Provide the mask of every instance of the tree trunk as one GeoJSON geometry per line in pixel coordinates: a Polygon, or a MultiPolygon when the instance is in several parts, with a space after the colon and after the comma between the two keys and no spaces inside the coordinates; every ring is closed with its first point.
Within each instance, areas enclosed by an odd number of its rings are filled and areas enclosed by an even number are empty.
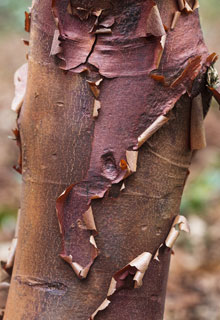
{"type": "Polygon", "coordinates": [[[187,176],[193,150],[204,146],[203,117],[208,109],[210,95],[206,88],[206,70],[215,61],[215,55],[208,56],[200,28],[197,6],[197,1],[152,0],[138,1],[131,0],[115,1],[94,0],[82,1],[57,1],[35,0],[31,14],[31,31],[26,96],[18,120],[21,138],[22,158],[22,178],[21,219],[15,263],[4,320],[60,319],[65,320],[109,319],[163,320],[165,296],[171,249],[180,229],[188,230],[186,221],[178,216],[182,192],[187,176]]]}

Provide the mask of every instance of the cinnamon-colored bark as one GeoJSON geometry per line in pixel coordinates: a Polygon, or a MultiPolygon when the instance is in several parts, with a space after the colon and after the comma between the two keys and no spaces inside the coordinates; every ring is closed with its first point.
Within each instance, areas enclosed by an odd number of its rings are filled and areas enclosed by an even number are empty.
{"type": "Polygon", "coordinates": [[[26,96],[18,119],[22,148],[22,174],[23,180],[19,239],[10,291],[5,316],[5,320],[36,319],[110,320],[115,319],[162,320],[171,248],[170,239],[166,241],[174,219],[179,213],[179,206],[194,147],[204,145],[203,116],[208,110],[210,94],[206,88],[206,70],[215,60],[215,55],[209,56],[203,41],[198,14],[198,1],[153,0],[137,1],[130,0],[122,1],[51,1],[39,0],[34,2],[31,14],[31,33],[26,96]]]}

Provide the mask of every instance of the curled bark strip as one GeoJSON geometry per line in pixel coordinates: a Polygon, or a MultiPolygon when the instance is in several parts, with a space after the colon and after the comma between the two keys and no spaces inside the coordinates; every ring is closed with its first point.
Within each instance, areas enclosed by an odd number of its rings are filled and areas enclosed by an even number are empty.
{"type": "Polygon", "coordinates": [[[101,83],[103,80],[103,78],[101,78],[95,81],[89,80],[87,78],[87,81],[89,85],[91,91],[95,98],[98,99],[98,98],[100,94],[100,89],[99,87],[101,83]]]}
{"type": "MultiPolygon", "coordinates": [[[[126,153],[126,161],[122,159],[120,162],[120,166],[122,170],[126,170],[126,172],[123,178],[124,179],[125,179],[133,173],[136,172],[137,168],[138,151],[133,151],[127,150],[126,153]]],[[[122,186],[120,190],[123,190],[125,187],[122,186]]]]}
{"type": "Polygon", "coordinates": [[[166,82],[165,76],[157,74],[151,73],[150,76],[151,78],[160,83],[164,86],[167,86],[168,88],[169,85],[170,84],[166,82]]]}
{"type": "Polygon", "coordinates": [[[171,26],[171,30],[175,30],[174,29],[179,18],[181,14],[181,12],[180,11],[176,11],[174,14],[171,26]]]}
{"type": "Polygon", "coordinates": [[[153,258],[153,259],[158,261],[159,262],[160,262],[159,258],[160,250],[163,246],[163,244],[161,244],[157,250],[153,258]]]}
{"type": "Polygon", "coordinates": [[[96,118],[97,118],[99,113],[99,109],[101,109],[101,105],[100,101],[99,101],[95,99],[94,102],[93,113],[93,117],[96,118]]]}
{"type": "Polygon", "coordinates": [[[123,183],[120,189],[120,191],[123,191],[126,187],[125,188],[125,183],[123,183]]]}
{"type": "Polygon", "coordinates": [[[190,135],[190,140],[191,150],[198,150],[206,147],[206,141],[204,123],[203,108],[202,97],[200,93],[197,97],[193,98],[192,102],[191,113],[190,135]]]}
{"type": "Polygon", "coordinates": [[[188,13],[192,13],[195,10],[199,8],[199,1],[197,0],[192,0],[191,3],[193,4],[189,4],[190,1],[182,0],[178,0],[178,3],[180,11],[184,11],[188,13]]]}
{"type": "Polygon", "coordinates": [[[59,36],[60,34],[58,29],[57,28],[54,32],[54,34],[51,48],[50,55],[56,55],[60,53],[61,53],[62,50],[60,46],[59,36]]]}
{"type": "Polygon", "coordinates": [[[29,46],[29,40],[23,39],[22,40],[25,46],[29,46]]]}
{"type": "Polygon", "coordinates": [[[25,30],[26,32],[30,32],[31,20],[31,13],[29,13],[25,11],[25,30]]]}
{"type": "Polygon", "coordinates": [[[218,59],[218,55],[214,52],[208,56],[206,60],[207,66],[209,66],[210,68],[210,66],[215,64],[218,59]]]}
{"type": "Polygon", "coordinates": [[[19,149],[19,153],[18,164],[13,166],[13,167],[18,173],[22,174],[22,147],[21,143],[20,132],[18,128],[16,128],[11,131],[13,132],[15,137],[16,143],[19,149]]]}
{"type": "Polygon", "coordinates": [[[28,65],[29,64],[25,63],[15,72],[14,76],[15,94],[11,105],[11,109],[17,113],[19,113],[19,112],[24,101],[25,94],[26,90],[27,81],[28,65]]]}
{"type": "Polygon", "coordinates": [[[150,14],[147,21],[147,34],[150,34],[157,37],[161,37],[167,34],[166,33],[166,32],[161,18],[159,10],[157,5],[155,4],[152,8],[150,12],[150,14]]]}
{"type": "Polygon", "coordinates": [[[159,53],[158,53],[156,65],[158,69],[159,68],[161,60],[164,50],[166,42],[167,35],[165,34],[166,35],[162,35],[161,38],[160,43],[161,49],[159,53]]]}
{"type": "Polygon", "coordinates": [[[127,150],[126,153],[126,157],[128,165],[128,172],[131,173],[136,172],[137,168],[137,164],[138,152],[136,151],[131,151],[127,150]]]}
{"type": "Polygon", "coordinates": [[[91,205],[88,210],[83,214],[83,219],[85,223],[87,229],[92,231],[96,231],[94,232],[97,233],[97,231],[94,219],[92,210],[91,205]]]}
{"type": "Polygon", "coordinates": [[[152,256],[152,254],[148,252],[145,252],[139,256],[135,259],[129,264],[131,267],[135,267],[137,270],[133,279],[135,283],[134,286],[134,288],[138,288],[142,286],[142,281],[145,273],[151,260],[152,256]]]}
{"type": "Polygon", "coordinates": [[[92,263],[87,265],[86,267],[82,267],[81,265],[76,262],[72,262],[73,258],[71,255],[67,256],[60,254],[61,258],[67,262],[67,264],[68,262],[76,274],[79,279],[85,279],[87,276],[92,263]]]}
{"type": "Polygon", "coordinates": [[[142,254],[137,257],[128,264],[123,268],[114,274],[114,276],[112,277],[110,285],[108,290],[107,297],[102,303],[90,317],[89,320],[93,320],[97,314],[99,312],[107,308],[108,306],[111,302],[111,296],[116,292],[124,288],[138,288],[142,286],[142,281],[150,262],[152,258],[152,254],[148,252],[143,252],[142,254]]]}
{"type": "Polygon", "coordinates": [[[183,216],[178,215],[176,218],[175,218],[169,233],[165,241],[165,245],[169,248],[172,248],[174,244],[180,233],[180,231],[190,232],[190,228],[187,219],[183,216]]]}
{"type": "Polygon", "coordinates": [[[193,10],[195,10],[199,8],[199,0],[196,0],[194,1],[193,10]]]}
{"type": "Polygon", "coordinates": [[[140,148],[151,136],[167,122],[168,122],[169,118],[166,116],[161,115],[142,133],[138,138],[138,144],[136,148],[140,148]]]}
{"type": "Polygon", "coordinates": [[[102,28],[98,29],[93,33],[98,34],[111,34],[112,32],[113,31],[109,28],[102,28]]]}
{"type": "Polygon", "coordinates": [[[89,320],[94,320],[96,315],[97,315],[97,313],[107,308],[108,306],[111,302],[111,301],[106,298],[102,303],[90,317],[89,320]]]}
{"type": "Polygon", "coordinates": [[[191,81],[195,79],[199,73],[199,72],[201,69],[202,57],[200,56],[198,56],[194,58],[190,58],[186,67],[183,71],[178,78],[173,81],[170,86],[171,88],[175,88],[178,85],[182,83],[186,80],[191,80],[191,81]]]}

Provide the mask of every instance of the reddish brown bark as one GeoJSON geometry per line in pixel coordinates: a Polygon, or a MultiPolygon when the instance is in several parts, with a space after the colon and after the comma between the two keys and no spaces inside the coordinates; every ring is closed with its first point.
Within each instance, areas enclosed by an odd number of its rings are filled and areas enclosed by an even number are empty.
{"type": "Polygon", "coordinates": [[[163,318],[163,313],[171,247],[166,240],[174,219],[178,215],[180,201],[194,145],[202,145],[199,140],[204,139],[202,118],[209,106],[210,93],[206,90],[206,70],[215,60],[215,55],[209,56],[201,32],[196,1],[132,1],[56,1],[41,1],[35,1],[31,16],[31,33],[28,80],[25,102],[22,107],[19,119],[22,147],[22,169],[23,183],[20,232],[12,282],[7,305],[5,319],[130,319],[158,320],[163,318]],[[133,260],[143,254],[150,257],[143,269],[133,260]],[[105,309],[96,313],[96,309],[107,298],[105,309]],[[107,293],[112,278],[115,292],[107,293]],[[55,208],[56,206],[62,241],[62,250],[55,208]],[[191,139],[190,132],[199,137],[191,139]],[[158,259],[153,258],[159,249],[158,259]],[[199,100],[198,112],[194,112],[199,100]],[[142,283],[136,277],[141,275],[142,283]]]}

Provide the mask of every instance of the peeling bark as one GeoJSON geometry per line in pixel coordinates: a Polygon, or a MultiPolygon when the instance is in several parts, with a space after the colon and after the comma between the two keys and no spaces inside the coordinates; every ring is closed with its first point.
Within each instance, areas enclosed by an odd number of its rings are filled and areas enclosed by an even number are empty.
{"type": "MultiPolygon", "coordinates": [[[[23,180],[21,225],[13,275],[5,319],[109,319],[137,319],[162,320],[171,249],[181,230],[188,231],[187,221],[179,215],[179,206],[193,151],[204,146],[203,118],[208,111],[211,93],[218,97],[218,80],[213,80],[213,65],[216,60],[216,54],[209,55],[201,33],[198,12],[198,1],[157,0],[133,1],[76,0],[50,1],[36,0],[31,11],[31,32],[27,87],[24,103],[19,113],[18,124],[20,130],[22,150],[22,174],[23,180]],[[19,299],[19,308],[15,311],[13,306],[19,299]]],[[[26,19],[26,30],[30,21],[26,19]]]]}
{"type": "MultiPolygon", "coordinates": [[[[101,33],[97,36],[90,34],[89,30],[98,29],[104,9],[97,14],[94,8],[87,9],[87,15],[82,18],[76,14],[80,10],[75,7],[75,14],[60,9],[57,1],[53,1],[53,11],[58,27],[62,41],[59,45],[61,49],[57,56],[61,61],[58,67],[77,73],[86,70],[81,68],[83,64],[90,76],[97,78],[97,74],[104,78],[99,88],[90,81],[90,87],[94,96],[101,101],[95,99],[93,115],[98,116],[97,109],[103,106],[103,111],[108,110],[108,103],[112,103],[117,109],[121,109],[118,113],[120,124],[127,133],[125,138],[122,134],[123,141],[117,134],[117,129],[112,125],[108,132],[111,141],[102,137],[106,135],[106,121],[110,118],[103,114],[95,126],[93,145],[89,169],[85,180],[69,187],[58,200],[57,205],[58,218],[61,226],[63,242],[63,251],[61,255],[72,266],[79,278],[84,270],[85,277],[98,254],[98,250],[95,245],[90,242],[91,232],[79,231],[75,222],[82,219],[82,214],[87,210],[93,199],[102,198],[111,186],[125,179],[128,175],[120,164],[125,160],[125,151],[139,148],[156,131],[169,120],[168,112],[174,107],[176,101],[186,92],[193,98],[192,88],[194,81],[208,65],[206,48],[201,41],[202,36],[190,37],[182,46],[178,43],[178,50],[183,49],[187,42],[194,40],[200,48],[200,55],[196,55],[198,48],[185,52],[183,66],[175,70],[170,70],[166,55],[163,51],[165,46],[167,51],[173,50],[166,33],[158,7],[153,1],[147,1],[120,7],[115,6],[112,11],[110,17],[114,17],[110,35],[101,33]],[[132,77],[132,85],[136,90],[136,94],[142,97],[133,103],[143,103],[134,113],[131,108],[125,113],[120,115],[123,105],[127,107],[130,103],[125,103],[124,97],[128,95],[129,77],[132,77]],[[161,88],[161,84],[150,79],[149,75],[154,69],[154,76],[156,69],[163,70],[163,74],[168,74],[167,79],[163,81],[168,84],[165,89],[161,88]],[[139,117],[145,112],[147,120],[151,120],[151,124],[146,123],[146,128],[137,138],[137,133],[140,129],[139,117]],[[125,14],[136,18],[136,26],[126,31],[125,14]],[[154,96],[153,107],[150,103],[154,89],[160,91],[159,102],[154,96]],[[117,101],[108,95],[109,86],[113,92],[117,91],[117,101]],[[121,57],[122,51],[130,56],[122,64],[121,57]],[[145,95],[138,92],[139,87],[143,91],[145,86],[149,88],[145,95]],[[130,122],[132,115],[136,118],[136,123],[130,122]],[[115,79],[108,80],[113,77],[120,77],[120,82],[115,79]],[[117,82],[117,89],[114,89],[114,82],[117,82]],[[109,51],[107,56],[105,50],[109,51]],[[149,59],[144,59],[143,55],[149,59]],[[73,266],[78,265],[77,269],[73,266]]],[[[188,26],[192,28],[192,23],[198,23],[198,17],[195,13],[193,18],[189,19],[188,26]]],[[[185,0],[183,10],[190,7],[185,0]]],[[[184,31],[177,28],[178,35],[184,31]]],[[[73,2],[70,8],[74,8],[73,2]]],[[[113,106],[110,112],[114,112],[113,106]]],[[[175,36],[172,32],[170,37],[175,36]]]]}
{"type": "MultiPolygon", "coordinates": [[[[91,316],[89,320],[95,319],[96,315],[107,308],[111,302],[112,296],[118,291],[122,289],[126,289],[139,288],[143,285],[142,281],[149,266],[152,260],[152,254],[149,252],[144,252],[137,257],[122,269],[115,273],[112,279],[108,290],[107,297],[91,316]]],[[[189,232],[190,230],[189,225],[185,217],[181,216],[177,216],[174,220],[173,224],[164,244],[161,243],[153,259],[157,260],[160,264],[160,252],[163,246],[172,249],[173,246],[181,231],[189,232]],[[179,230],[175,229],[179,227],[179,230]]]]}

